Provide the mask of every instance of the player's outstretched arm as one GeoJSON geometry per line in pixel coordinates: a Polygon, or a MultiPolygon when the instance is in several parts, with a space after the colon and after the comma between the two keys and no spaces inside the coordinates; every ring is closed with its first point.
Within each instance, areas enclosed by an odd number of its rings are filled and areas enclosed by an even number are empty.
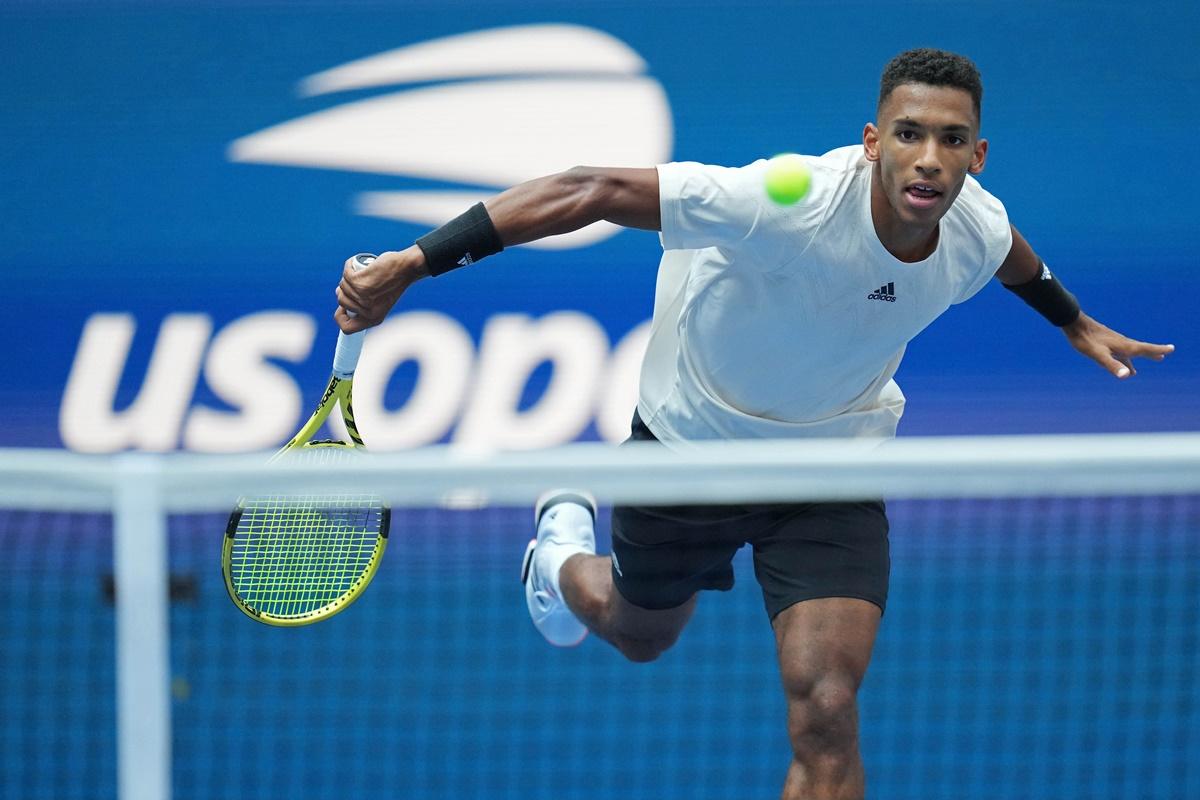
{"type": "Polygon", "coordinates": [[[457,266],[464,266],[500,249],[576,230],[603,219],[627,227],[655,230],[661,229],[658,174],[656,169],[574,167],[564,172],[522,183],[480,204],[405,250],[381,253],[369,270],[356,271],[348,260],[336,292],[339,305],[334,320],[348,334],[380,323],[407,288],[416,281],[457,266]]]}
{"type": "Polygon", "coordinates": [[[565,172],[520,184],[487,201],[485,205],[505,246],[522,244],[550,236],[570,232],[603,219],[625,227],[653,230],[661,230],[658,172],[656,168],[609,168],[577,167],[565,172]]]}
{"type": "Polygon", "coordinates": [[[1003,284],[1063,331],[1071,345],[1082,354],[1092,359],[1120,380],[1136,374],[1132,359],[1138,356],[1160,362],[1174,350],[1174,346],[1149,343],[1131,339],[1109,328],[1083,313],[1074,297],[1055,278],[1017,230],[1012,228],[1013,244],[1006,259],[995,275],[1003,284]]]}
{"type": "Polygon", "coordinates": [[[1123,379],[1137,374],[1131,359],[1138,357],[1161,361],[1175,349],[1173,344],[1160,345],[1131,339],[1109,328],[1081,312],[1076,322],[1063,327],[1063,331],[1074,348],[1095,361],[1118,378],[1123,379]]]}

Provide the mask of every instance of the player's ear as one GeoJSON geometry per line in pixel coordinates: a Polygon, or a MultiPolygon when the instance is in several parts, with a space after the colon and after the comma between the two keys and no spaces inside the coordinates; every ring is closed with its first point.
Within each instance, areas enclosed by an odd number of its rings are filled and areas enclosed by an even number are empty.
{"type": "Polygon", "coordinates": [[[879,160],[879,146],[880,140],[879,131],[875,124],[869,122],[864,126],[863,137],[863,144],[867,161],[875,162],[879,160]]]}
{"type": "Polygon", "coordinates": [[[988,148],[988,143],[986,139],[979,138],[976,142],[968,172],[973,175],[980,174],[984,169],[988,148]]]}

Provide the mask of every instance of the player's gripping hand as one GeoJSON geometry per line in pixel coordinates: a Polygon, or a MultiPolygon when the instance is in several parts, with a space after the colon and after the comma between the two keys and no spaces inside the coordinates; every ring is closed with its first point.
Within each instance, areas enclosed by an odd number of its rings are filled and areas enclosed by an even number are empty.
{"type": "Polygon", "coordinates": [[[1124,379],[1136,374],[1131,360],[1135,357],[1148,358],[1155,361],[1161,361],[1175,349],[1173,344],[1160,345],[1130,339],[1082,313],[1076,321],[1062,328],[1070,343],[1079,352],[1095,361],[1119,379],[1124,379]]]}
{"type": "Polygon", "coordinates": [[[415,245],[403,251],[391,251],[380,254],[368,270],[356,270],[352,258],[346,260],[341,281],[335,291],[338,306],[333,319],[342,331],[349,334],[380,324],[394,305],[411,284],[429,274],[422,251],[415,245]]]}

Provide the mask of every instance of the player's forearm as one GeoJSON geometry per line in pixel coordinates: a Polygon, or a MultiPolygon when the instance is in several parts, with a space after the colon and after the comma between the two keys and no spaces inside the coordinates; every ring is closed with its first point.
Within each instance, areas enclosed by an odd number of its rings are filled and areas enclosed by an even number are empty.
{"type": "Polygon", "coordinates": [[[1029,244],[1015,227],[1010,226],[1012,237],[1012,244],[1008,255],[994,276],[1006,286],[1024,284],[1038,277],[1041,271],[1042,262],[1029,244]]]}
{"type": "Polygon", "coordinates": [[[1005,287],[1017,295],[1054,325],[1063,328],[1076,322],[1083,316],[1078,301],[1052,274],[1021,234],[1013,227],[1012,232],[1013,241],[1009,254],[995,274],[1005,287]]]}
{"type": "Polygon", "coordinates": [[[358,272],[347,262],[337,293],[340,308],[334,317],[344,332],[350,333],[379,323],[406,289],[416,280],[468,266],[507,247],[573,231],[604,219],[623,226],[658,230],[660,221],[657,169],[579,168],[523,183],[471,208],[459,216],[418,239],[417,243],[404,250],[381,253],[369,269],[358,272]]]}
{"type": "Polygon", "coordinates": [[[603,219],[623,226],[657,230],[661,227],[656,170],[575,167],[564,172],[522,183],[485,202],[485,206],[504,245],[511,246],[577,230],[603,219]]]}
{"type": "Polygon", "coordinates": [[[482,203],[477,204],[439,228],[419,238],[415,244],[422,256],[409,259],[409,272],[419,277],[434,276],[475,263],[510,246],[531,242],[550,236],[572,232],[603,219],[623,226],[658,230],[660,226],[658,174],[655,168],[642,169],[575,167],[567,171],[522,183],[482,203]]]}
{"type": "Polygon", "coordinates": [[[506,247],[538,240],[550,236],[572,232],[602,219],[599,182],[591,176],[577,169],[529,181],[513,187],[485,202],[485,206],[501,239],[506,247]]]}
{"type": "Polygon", "coordinates": [[[640,169],[575,167],[566,171],[521,183],[488,200],[430,234],[402,253],[405,272],[417,279],[469,264],[499,249],[574,231],[602,220],[627,227],[657,230],[661,228],[657,170],[653,168],[640,169]],[[470,243],[477,249],[465,263],[458,257],[460,249],[470,251],[470,243]],[[452,259],[452,263],[429,263],[431,255],[436,262],[452,259]],[[489,244],[492,230],[496,238],[489,244]]]}

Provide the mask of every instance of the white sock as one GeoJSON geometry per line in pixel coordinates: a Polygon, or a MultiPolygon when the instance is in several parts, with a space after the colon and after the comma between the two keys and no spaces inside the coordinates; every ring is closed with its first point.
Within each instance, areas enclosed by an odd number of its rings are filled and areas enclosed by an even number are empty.
{"type": "Polygon", "coordinates": [[[594,523],[589,509],[579,504],[563,502],[554,505],[543,513],[538,530],[538,551],[539,569],[544,570],[542,574],[547,577],[556,595],[562,597],[559,579],[561,568],[568,559],[577,554],[595,554],[594,523]]]}

